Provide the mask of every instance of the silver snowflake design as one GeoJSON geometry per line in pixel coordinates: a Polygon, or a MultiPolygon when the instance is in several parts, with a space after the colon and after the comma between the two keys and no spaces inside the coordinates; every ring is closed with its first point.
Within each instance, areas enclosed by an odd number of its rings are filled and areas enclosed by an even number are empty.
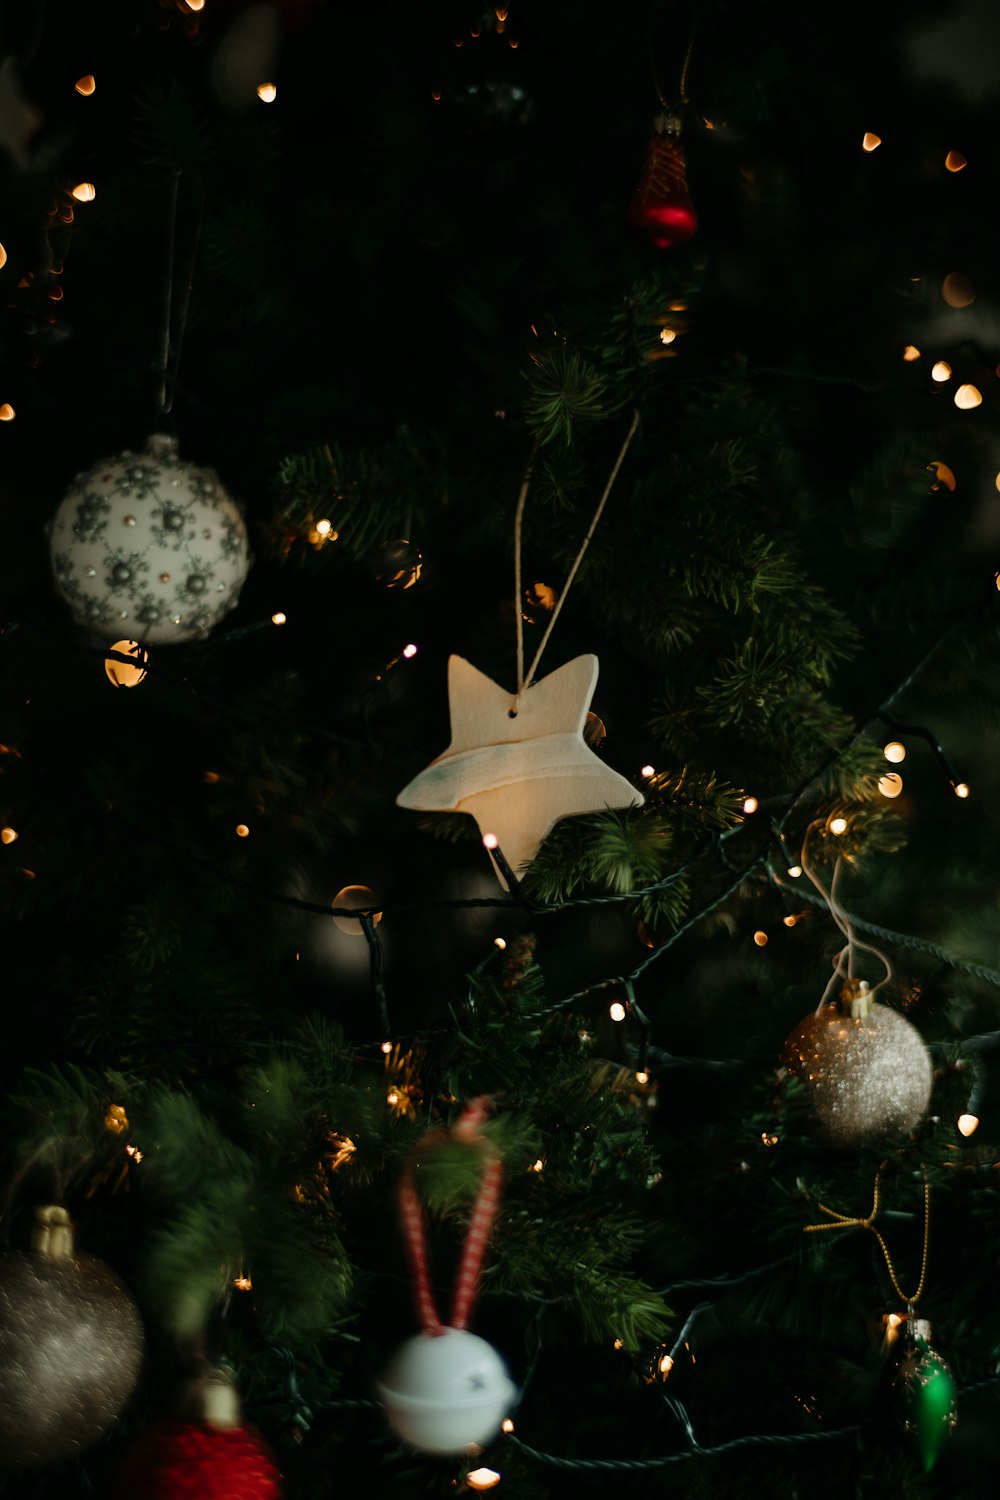
{"type": "Polygon", "coordinates": [[[85,493],[76,510],[76,518],[72,528],[74,537],[79,541],[97,541],[108,526],[107,517],[110,511],[110,502],[102,496],[93,492],[85,493]]]}
{"type": "Polygon", "coordinates": [[[112,595],[118,596],[131,594],[139,582],[141,575],[149,571],[149,563],[142,553],[129,552],[122,548],[116,548],[106,555],[104,563],[106,570],[105,583],[112,595]]]}
{"type": "Polygon", "coordinates": [[[155,492],[159,475],[158,469],[141,463],[136,463],[127,467],[117,481],[117,487],[120,494],[131,497],[144,498],[155,492]]]}
{"type": "Polygon", "coordinates": [[[210,566],[204,564],[193,568],[177,591],[177,598],[186,602],[200,599],[209,593],[211,584],[214,577],[214,569],[210,566]]]}
{"type": "Polygon", "coordinates": [[[179,552],[186,542],[193,540],[195,534],[190,511],[182,505],[165,501],[152,509],[151,531],[158,545],[179,552]]]}
{"type": "Polygon", "coordinates": [[[219,550],[222,557],[227,560],[240,555],[242,551],[244,528],[240,522],[224,519],[221,523],[221,536],[219,542],[219,550]]]}
{"type": "Polygon", "coordinates": [[[196,467],[192,467],[186,471],[185,477],[189,488],[194,495],[203,501],[212,502],[213,508],[217,502],[218,484],[215,476],[210,471],[202,470],[196,467]]]}
{"type": "Polygon", "coordinates": [[[166,618],[167,610],[165,603],[157,598],[151,593],[142,593],[137,599],[135,611],[135,617],[143,626],[150,627],[157,625],[166,618]]]}

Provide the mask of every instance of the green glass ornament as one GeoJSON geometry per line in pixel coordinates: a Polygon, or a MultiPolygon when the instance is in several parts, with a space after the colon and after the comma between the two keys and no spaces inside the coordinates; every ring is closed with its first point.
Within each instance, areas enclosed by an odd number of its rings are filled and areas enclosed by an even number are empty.
{"type": "Polygon", "coordinates": [[[930,1343],[931,1325],[925,1318],[907,1320],[904,1347],[893,1380],[899,1414],[903,1429],[915,1446],[926,1474],[933,1469],[957,1421],[957,1388],[950,1368],[930,1343]]]}

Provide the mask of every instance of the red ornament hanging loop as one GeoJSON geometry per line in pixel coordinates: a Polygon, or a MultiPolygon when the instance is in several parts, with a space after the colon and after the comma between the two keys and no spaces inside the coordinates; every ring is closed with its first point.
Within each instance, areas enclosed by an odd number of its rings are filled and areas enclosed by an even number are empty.
{"type": "Polygon", "coordinates": [[[680,121],[676,114],[662,114],[655,120],[642,172],[628,209],[627,220],[630,227],[659,249],[671,248],[691,238],[698,226],[698,218],[688,191],[684,153],[679,141],[680,121]]]}
{"type": "MultiPolygon", "coordinates": [[[[489,1115],[490,1101],[484,1095],[469,1102],[451,1134],[478,1147],[484,1154],[482,1177],[464,1246],[454,1292],[452,1311],[447,1328],[463,1330],[467,1326],[477,1291],[486,1244],[499,1199],[503,1166],[488,1138],[481,1133],[480,1126],[489,1115]]],[[[449,1135],[448,1130],[436,1130],[427,1134],[417,1142],[400,1184],[399,1197],[404,1232],[414,1277],[414,1291],[420,1325],[425,1333],[439,1336],[447,1330],[438,1316],[431,1287],[423,1211],[413,1183],[412,1168],[418,1154],[449,1135]]]]}

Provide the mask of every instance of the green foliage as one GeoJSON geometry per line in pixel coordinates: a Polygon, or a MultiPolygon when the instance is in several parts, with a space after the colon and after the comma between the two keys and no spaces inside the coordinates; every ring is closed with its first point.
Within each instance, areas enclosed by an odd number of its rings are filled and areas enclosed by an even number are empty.
{"type": "Polygon", "coordinates": [[[574,441],[578,424],[599,421],[618,405],[611,397],[604,376],[580,351],[561,341],[533,353],[528,377],[528,390],[524,404],[525,417],[533,433],[543,446],[558,444],[569,447],[574,441]]]}

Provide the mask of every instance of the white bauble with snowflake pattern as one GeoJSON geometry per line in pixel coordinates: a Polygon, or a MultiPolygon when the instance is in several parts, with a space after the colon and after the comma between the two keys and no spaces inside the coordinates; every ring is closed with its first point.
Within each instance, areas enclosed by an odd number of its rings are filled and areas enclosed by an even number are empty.
{"type": "Polygon", "coordinates": [[[236,604],[251,562],[244,515],[213,470],[181,460],[174,437],[155,433],[141,455],[128,450],[93,465],[74,479],[49,526],[50,557],[56,589],[69,606],[76,622],[102,643],[126,633],[144,643],[169,644],[203,639],[236,604]]]}

